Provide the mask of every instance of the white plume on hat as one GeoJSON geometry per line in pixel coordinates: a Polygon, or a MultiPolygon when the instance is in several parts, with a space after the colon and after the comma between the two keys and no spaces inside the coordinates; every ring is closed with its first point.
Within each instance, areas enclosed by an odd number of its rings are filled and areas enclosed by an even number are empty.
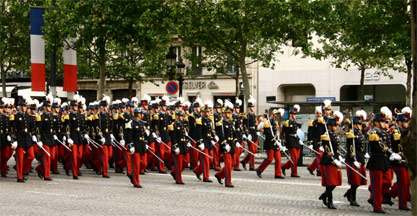
{"type": "Polygon", "coordinates": [[[217,99],[216,103],[217,102],[222,108],[223,104],[223,100],[221,99],[217,99]]]}
{"type": "Polygon", "coordinates": [[[104,101],[108,104],[110,104],[110,100],[111,101],[109,96],[108,96],[104,94],[103,95],[102,101],[104,101]]]}
{"type": "Polygon", "coordinates": [[[327,99],[323,101],[324,105],[324,108],[331,108],[331,105],[332,101],[327,99]]]}
{"type": "Polygon", "coordinates": [[[335,111],[334,114],[336,116],[336,120],[337,124],[341,124],[343,121],[344,115],[339,111],[335,111]]]}
{"type": "Polygon", "coordinates": [[[224,103],[224,106],[230,108],[228,109],[233,109],[234,107],[233,103],[231,103],[231,101],[227,99],[226,99],[224,103]]]}
{"type": "Polygon", "coordinates": [[[412,109],[409,107],[404,107],[403,109],[402,107],[401,113],[407,115],[408,118],[411,118],[412,114],[412,109]]]}
{"type": "Polygon", "coordinates": [[[116,105],[117,103],[117,101],[113,101],[112,104],[112,105],[116,105]]]}
{"type": "Polygon", "coordinates": [[[392,118],[392,113],[390,109],[388,107],[384,106],[383,107],[382,106],[380,110],[381,114],[382,114],[386,117],[384,118],[392,118]]]}
{"type": "MultiPolygon", "coordinates": [[[[151,101],[151,97],[147,94],[144,94],[143,99],[144,100],[145,100],[149,103],[151,101]]],[[[132,99],[133,101],[133,98],[132,99]]]]}
{"type": "Polygon", "coordinates": [[[284,117],[285,111],[285,109],[281,108],[279,108],[278,111],[282,117],[283,115],[284,117]]]}
{"type": "Polygon", "coordinates": [[[355,111],[357,112],[355,113],[357,117],[361,117],[361,119],[366,120],[367,119],[367,115],[366,111],[362,110],[357,110],[359,111],[355,111]]]}
{"type": "Polygon", "coordinates": [[[121,100],[123,104],[127,104],[125,103],[129,102],[129,99],[125,98],[124,98],[121,100]]]}
{"type": "Polygon", "coordinates": [[[300,112],[300,106],[297,104],[295,104],[294,107],[294,109],[296,113],[300,112]]]}
{"type": "Polygon", "coordinates": [[[240,107],[242,104],[242,100],[241,100],[238,98],[236,98],[236,104],[240,107]]]}
{"type": "Polygon", "coordinates": [[[11,106],[15,104],[15,98],[9,98],[9,105],[11,106]]]}
{"type": "Polygon", "coordinates": [[[183,106],[190,107],[191,105],[192,104],[188,101],[187,101],[183,103],[183,106]]]}
{"type": "Polygon", "coordinates": [[[53,95],[52,97],[52,93],[50,93],[46,96],[46,100],[50,103],[48,104],[52,104],[54,100],[53,95]]]}
{"type": "Polygon", "coordinates": [[[59,106],[61,105],[61,99],[59,97],[55,97],[57,98],[54,98],[54,103],[58,104],[56,105],[59,106]]]}
{"type": "Polygon", "coordinates": [[[76,103],[78,103],[80,99],[80,94],[79,96],[78,91],[73,97],[73,101],[74,99],[76,103]]]}
{"type": "Polygon", "coordinates": [[[158,96],[155,100],[155,103],[159,105],[159,103],[161,100],[158,96]]]}
{"type": "Polygon", "coordinates": [[[67,106],[68,106],[67,102],[63,102],[65,103],[62,103],[61,108],[63,108],[67,106]]]}
{"type": "Polygon", "coordinates": [[[38,100],[36,99],[35,99],[31,101],[31,104],[34,104],[36,108],[39,108],[40,106],[40,104],[38,100]]]}
{"type": "Polygon", "coordinates": [[[254,103],[256,103],[256,99],[252,97],[252,96],[251,94],[249,100],[248,98],[248,103],[256,104],[254,103]]]}
{"type": "Polygon", "coordinates": [[[185,100],[183,97],[178,97],[177,99],[177,103],[178,102],[181,104],[183,104],[185,100]]]}
{"type": "Polygon", "coordinates": [[[28,95],[23,95],[22,97],[24,98],[22,99],[26,101],[25,102],[27,105],[32,104],[32,100],[30,96],[28,95]]]}
{"type": "Polygon", "coordinates": [[[199,95],[198,95],[195,101],[196,104],[197,102],[200,106],[203,105],[202,99],[201,99],[199,95]]]}
{"type": "Polygon", "coordinates": [[[316,106],[315,109],[315,113],[319,113],[322,114],[322,106],[316,106]]]}
{"type": "Polygon", "coordinates": [[[166,95],[165,94],[162,98],[163,102],[164,100],[166,104],[170,99],[170,97],[166,95]]]}
{"type": "Polygon", "coordinates": [[[84,97],[80,96],[79,101],[79,102],[83,107],[86,103],[86,99],[84,97]]]}
{"type": "Polygon", "coordinates": [[[209,108],[213,108],[213,102],[211,100],[207,100],[204,102],[204,106],[205,106],[209,108]]]}
{"type": "MultiPolygon", "coordinates": [[[[132,97],[131,101],[134,103],[135,107],[138,105],[139,101],[137,97],[132,97]]],[[[150,99],[148,102],[149,104],[150,99]]],[[[145,95],[146,95],[146,94],[145,93],[145,95]]]]}

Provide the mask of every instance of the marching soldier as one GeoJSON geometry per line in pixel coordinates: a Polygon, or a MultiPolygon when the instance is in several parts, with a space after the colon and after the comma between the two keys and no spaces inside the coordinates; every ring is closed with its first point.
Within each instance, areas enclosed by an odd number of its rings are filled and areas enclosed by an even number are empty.
{"type": "Polygon", "coordinates": [[[267,157],[259,166],[256,170],[256,172],[259,178],[262,178],[261,174],[267,167],[271,163],[274,158],[275,161],[275,178],[279,179],[283,179],[281,171],[281,155],[280,150],[285,151],[285,147],[281,146],[277,139],[278,135],[278,130],[279,126],[277,125],[276,120],[280,114],[278,110],[274,109],[271,116],[269,120],[264,123],[264,133],[265,135],[264,148],[265,151],[266,149],[267,157]]]}
{"type": "MultiPolygon", "coordinates": [[[[170,155],[171,143],[171,142],[168,129],[168,125],[170,125],[170,121],[171,121],[170,117],[167,112],[166,108],[167,108],[166,104],[169,100],[169,96],[164,96],[160,102],[159,100],[160,112],[156,115],[154,115],[155,120],[157,120],[157,124],[158,136],[154,135],[154,138],[156,138],[156,142],[159,143],[159,148],[157,148],[159,151],[160,158],[166,163],[170,155]]],[[[159,161],[159,173],[161,173],[166,174],[165,167],[163,163],[159,161]]]]}
{"type": "MultiPolygon", "coordinates": [[[[348,164],[358,172],[366,177],[365,158],[365,137],[362,133],[362,121],[366,120],[366,112],[363,110],[358,110],[352,121],[353,129],[346,133],[347,150],[345,159],[348,164]]],[[[367,181],[357,173],[348,168],[346,169],[348,180],[348,182],[351,187],[344,195],[348,200],[352,206],[359,206],[356,200],[356,192],[357,188],[361,185],[367,185],[367,181]]]]}
{"type": "Polygon", "coordinates": [[[98,134],[98,138],[102,146],[100,154],[101,164],[101,168],[98,172],[102,172],[102,177],[105,178],[110,178],[108,174],[108,170],[109,160],[112,154],[112,145],[111,143],[114,138],[114,135],[112,134],[113,128],[112,120],[110,115],[108,112],[108,107],[107,107],[110,102],[110,98],[108,96],[104,96],[102,100],[100,101],[99,106],[100,109],[99,114],[98,124],[96,128],[97,128],[98,134]]]}
{"type": "Polygon", "coordinates": [[[322,186],[326,187],[325,192],[318,198],[330,209],[337,209],[333,204],[333,196],[332,192],[336,187],[341,185],[342,178],[341,171],[341,164],[340,160],[344,160],[339,156],[339,150],[340,142],[337,136],[337,124],[344,119],[339,119],[335,116],[333,117],[328,117],[326,121],[328,133],[321,135],[321,140],[324,150],[323,156],[320,161],[320,167],[322,176],[322,186]]]}
{"type": "Polygon", "coordinates": [[[232,121],[232,115],[233,105],[230,101],[226,100],[225,105],[222,112],[223,114],[222,131],[219,135],[218,133],[220,145],[220,151],[223,155],[225,163],[224,167],[220,171],[215,174],[215,176],[219,184],[223,184],[222,179],[225,178],[225,187],[233,187],[231,180],[231,174],[234,163],[235,144],[237,140],[234,136],[235,132],[234,131],[234,126],[232,121]]]}
{"type": "MultiPolygon", "coordinates": [[[[251,97],[248,101],[248,112],[247,114],[243,116],[243,124],[245,132],[248,135],[242,138],[246,139],[249,147],[249,151],[255,154],[257,152],[258,148],[258,140],[257,142],[258,137],[257,132],[256,115],[254,112],[256,100],[251,96],[251,97]]],[[[247,156],[240,162],[246,171],[246,164],[249,163],[249,170],[254,172],[255,168],[255,156],[251,154],[247,154],[247,156]]],[[[278,168],[280,171],[280,165],[281,167],[280,161],[279,164],[278,168]]]]}
{"type": "Polygon", "coordinates": [[[55,149],[51,151],[56,153],[55,154],[51,161],[51,168],[52,174],[60,174],[58,170],[59,150],[60,146],[62,147],[61,145],[57,143],[60,135],[61,135],[62,131],[61,122],[61,117],[59,113],[59,111],[61,103],[61,99],[59,98],[54,98],[54,101],[52,105],[52,125],[54,133],[53,137],[55,146],[51,147],[55,149]]]}
{"type": "Polygon", "coordinates": [[[63,119],[67,119],[66,128],[66,134],[67,138],[66,139],[72,151],[69,154],[69,160],[67,163],[65,170],[68,176],[68,171],[71,169],[73,173],[73,179],[78,180],[79,165],[78,165],[82,156],[83,147],[82,142],[82,131],[84,131],[83,125],[83,121],[82,117],[78,112],[79,105],[77,100],[80,98],[75,97],[70,103],[71,110],[68,115],[63,119]]]}
{"type": "Polygon", "coordinates": [[[12,139],[10,135],[11,131],[11,123],[9,113],[10,115],[10,108],[12,107],[11,100],[8,98],[3,97],[0,101],[0,128],[1,132],[0,137],[0,145],[1,149],[0,162],[0,166],[1,176],[3,177],[7,177],[7,168],[8,168],[7,164],[8,160],[12,157],[14,150],[17,146],[13,146],[12,144],[16,145],[12,139]]]}
{"type": "MultiPolygon", "coordinates": [[[[319,163],[323,154],[320,138],[326,131],[325,124],[325,120],[323,116],[322,115],[322,110],[321,106],[319,106],[315,108],[315,110],[316,118],[310,122],[308,124],[308,142],[310,143],[310,147],[319,153],[315,153],[315,159],[307,168],[311,175],[314,175],[314,172],[317,168],[317,176],[321,176],[321,174],[319,168],[319,163]]],[[[329,107],[327,107],[326,110],[329,110],[329,107]]]]}
{"type": "MultiPolygon", "coordinates": [[[[198,134],[200,130],[199,127],[202,126],[196,123],[202,121],[196,121],[201,118],[201,114],[200,114],[202,102],[199,96],[193,104],[191,109],[192,109],[191,113],[189,114],[187,119],[188,123],[189,131],[189,135],[194,141],[191,143],[193,147],[198,148],[197,143],[193,142],[198,140],[198,134]]],[[[190,159],[191,167],[189,168],[195,169],[198,165],[199,153],[198,151],[194,149],[190,149],[190,159]]]]}
{"type": "MultiPolygon", "coordinates": [[[[221,133],[222,127],[222,116],[221,112],[223,104],[223,101],[220,99],[218,99],[214,105],[214,111],[213,115],[214,117],[215,133],[217,134],[221,133]]],[[[216,145],[213,148],[213,166],[215,171],[220,171],[220,156],[219,149],[220,151],[220,146],[218,141],[216,141],[216,145]]]]}
{"type": "Polygon", "coordinates": [[[174,169],[172,169],[170,173],[173,178],[176,182],[176,184],[185,184],[182,180],[182,176],[181,174],[185,167],[189,162],[188,147],[192,144],[188,141],[186,128],[184,124],[184,116],[185,112],[181,110],[177,110],[175,116],[176,116],[176,120],[170,129],[173,131],[171,139],[172,145],[172,153],[175,154],[174,165],[174,169]]]}
{"type": "Polygon", "coordinates": [[[232,115],[235,131],[235,136],[237,139],[236,147],[234,157],[235,162],[234,165],[234,171],[241,171],[239,167],[240,161],[240,155],[242,154],[243,150],[242,146],[243,144],[242,135],[243,131],[242,126],[242,117],[240,113],[240,106],[242,105],[242,101],[238,98],[236,98],[236,102],[234,105],[234,111],[232,115]]]}
{"type": "Polygon", "coordinates": [[[19,111],[14,115],[10,115],[10,121],[12,122],[12,126],[11,137],[16,140],[12,145],[13,149],[17,147],[16,152],[17,157],[16,160],[17,178],[17,182],[25,183],[26,178],[24,176],[28,175],[28,171],[30,170],[32,162],[35,157],[34,152],[33,143],[38,141],[34,133],[35,125],[32,117],[28,114],[27,109],[27,104],[31,101],[30,97],[24,97],[24,99],[19,100],[18,105],[19,111]]]}
{"type": "Polygon", "coordinates": [[[290,153],[291,159],[286,162],[282,167],[282,172],[285,176],[285,170],[291,168],[291,177],[300,177],[297,172],[297,163],[300,155],[301,147],[299,138],[297,135],[297,128],[296,115],[300,110],[300,108],[298,104],[294,105],[294,109],[290,109],[289,114],[289,120],[286,121],[283,125],[282,133],[286,148],[288,148],[290,153]]]}

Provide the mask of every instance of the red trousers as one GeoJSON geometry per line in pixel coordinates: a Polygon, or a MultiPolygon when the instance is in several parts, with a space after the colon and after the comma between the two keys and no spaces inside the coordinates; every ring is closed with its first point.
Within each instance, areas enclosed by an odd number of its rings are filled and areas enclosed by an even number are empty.
{"type": "Polygon", "coordinates": [[[164,148],[164,153],[163,158],[161,158],[165,163],[165,165],[171,169],[172,167],[171,162],[173,162],[173,154],[171,154],[171,148],[170,150],[171,146],[172,146],[170,141],[165,143],[169,146],[169,148],[163,144],[162,143],[163,150],[164,148]]]}
{"type": "Polygon", "coordinates": [[[141,167],[144,167],[146,162],[146,160],[145,154],[143,154],[135,152],[133,155],[131,155],[133,176],[134,182],[134,186],[136,186],[140,185],[139,176],[141,171],[141,167]],[[145,159],[143,159],[144,157],[145,159]]]}
{"type": "Polygon", "coordinates": [[[1,147],[0,160],[0,168],[1,174],[7,174],[7,163],[9,159],[10,159],[13,154],[13,149],[10,145],[6,145],[1,147]]]}
{"type": "MultiPolygon", "coordinates": [[[[169,158],[170,154],[170,149],[163,144],[161,143],[159,143],[157,149],[157,154],[164,162],[169,158]]],[[[158,160],[158,168],[160,172],[165,172],[165,164],[158,160]]],[[[168,145],[170,148],[171,146],[171,142],[169,142],[164,144],[168,145]]]]}
{"type": "MultiPolygon", "coordinates": [[[[129,175],[132,175],[132,163],[130,151],[128,145],[125,146],[126,150],[123,150],[123,158],[118,164],[121,169],[124,169],[122,168],[126,167],[128,176],[129,175]]],[[[147,162],[146,164],[142,167],[146,167],[147,162]]]]}
{"type": "Polygon", "coordinates": [[[55,153],[54,154],[53,157],[51,154],[51,170],[54,172],[58,172],[58,165],[59,153],[59,149],[57,145],[50,147],[51,148],[51,152],[55,153]]]}
{"type": "Polygon", "coordinates": [[[103,149],[102,147],[100,154],[101,164],[101,171],[103,176],[108,176],[108,167],[111,150],[112,146],[106,145],[102,145],[103,149]]]}
{"type": "MultiPolygon", "coordinates": [[[[240,168],[239,169],[240,161],[240,155],[242,154],[243,150],[243,148],[239,148],[237,147],[235,148],[234,159],[234,169],[239,170],[240,168]]],[[[244,144],[242,143],[244,142],[240,143],[242,147],[244,144]]]]}
{"type": "Polygon", "coordinates": [[[78,176],[79,171],[79,167],[78,165],[82,156],[83,152],[83,145],[81,144],[73,144],[71,147],[72,152],[69,152],[69,162],[67,162],[67,168],[68,168],[73,171],[73,176],[78,176]]]}
{"type": "Polygon", "coordinates": [[[53,160],[55,160],[56,150],[56,148],[45,145],[43,145],[43,147],[50,155],[49,157],[42,149],[41,152],[41,162],[37,167],[36,169],[42,173],[45,179],[46,179],[50,178],[51,162],[53,160]]]}
{"type": "Polygon", "coordinates": [[[176,182],[179,183],[183,183],[182,179],[182,175],[181,174],[184,169],[189,162],[190,162],[189,155],[187,154],[177,154],[179,155],[175,155],[174,162],[174,169],[171,170],[171,174],[172,172],[175,176],[176,182]]]}
{"type": "MultiPolygon", "coordinates": [[[[347,176],[349,185],[356,185],[358,186],[363,185],[367,185],[367,180],[361,177],[361,176],[351,169],[347,167],[346,168],[347,176]]],[[[353,163],[349,162],[348,164],[353,168],[364,176],[366,177],[366,169],[364,165],[360,165],[362,166],[360,168],[356,168],[353,163]]]]}
{"type": "Polygon", "coordinates": [[[408,184],[409,179],[407,167],[392,167],[396,175],[397,179],[397,181],[389,192],[390,197],[394,197],[398,196],[398,201],[399,207],[407,207],[407,200],[409,197],[409,182],[408,184]]]}
{"type": "Polygon", "coordinates": [[[92,154],[90,149],[89,148],[89,144],[83,144],[85,145],[81,145],[80,148],[82,148],[82,154],[80,158],[80,160],[78,164],[78,168],[82,168],[81,167],[85,162],[87,160],[91,160],[91,154],[92,154]]]}
{"type": "Polygon", "coordinates": [[[324,164],[326,165],[320,165],[320,170],[322,174],[322,186],[340,186],[342,183],[342,179],[341,168],[334,165],[330,165],[324,164]]]}
{"type": "Polygon", "coordinates": [[[223,155],[225,163],[224,167],[218,172],[215,174],[219,177],[223,179],[224,177],[225,181],[226,186],[227,185],[231,185],[231,175],[232,169],[234,165],[234,155],[229,153],[223,153],[223,155]]]}
{"type": "MultiPolygon", "coordinates": [[[[248,153],[244,159],[242,161],[243,164],[247,164],[249,161],[249,165],[250,169],[254,169],[255,167],[255,156],[251,154],[248,153]]],[[[250,151],[255,154],[257,152],[258,148],[258,141],[254,141],[250,142],[248,142],[249,150],[250,151]],[[251,143],[253,142],[254,142],[255,143],[251,143]]],[[[280,166],[281,164],[281,159],[280,161],[280,166]]]]}
{"type": "MultiPolygon", "coordinates": [[[[149,145],[150,148],[146,151],[149,151],[145,154],[147,154],[147,162],[146,166],[150,165],[152,159],[156,160],[155,159],[154,153],[155,154],[156,154],[155,143],[156,142],[151,142],[149,145]],[[154,154],[150,153],[151,150],[154,154]]],[[[151,169],[155,168],[154,167],[154,163],[153,165],[152,163],[153,168],[152,166],[151,169]]]]}
{"type": "Polygon", "coordinates": [[[383,176],[388,174],[384,174],[390,171],[373,170],[369,170],[370,174],[371,182],[370,188],[371,190],[371,196],[373,208],[373,210],[382,210],[382,206],[381,206],[383,199],[383,176]]]}
{"type": "MultiPolygon", "coordinates": [[[[193,170],[199,175],[203,174],[203,178],[204,180],[208,180],[209,178],[209,170],[211,162],[212,162],[210,158],[207,156],[200,153],[200,164],[193,170]]],[[[202,151],[206,154],[209,155],[210,150],[206,148],[202,151]]]]}
{"type": "Polygon", "coordinates": [[[212,153],[213,151],[213,165],[214,169],[218,170],[220,167],[220,158],[219,149],[219,145],[217,142],[216,144],[213,148],[212,153]]]}
{"type": "Polygon", "coordinates": [[[25,148],[19,146],[18,148],[17,146],[17,163],[16,168],[17,166],[17,171],[18,179],[23,179],[23,174],[25,174],[30,170],[32,163],[32,162],[35,157],[33,147],[25,148]]]}
{"type": "Polygon", "coordinates": [[[281,155],[280,150],[277,150],[269,149],[265,152],[267,153],[267,157],[260,165],[257,169],[262,173],[268,166],[272,161],[274,158],[275,160],[275,176],[280,176],[282,175],[281,170],[281,155]]]}
{"type": "MultiPolygon", "coordinates": [[[[198,165],[198,161],[200,157],[199,158],[200,153],[196,150],[192,148],[189,148],[189,152],[191,161],[190,160],[191,164],[191,168],[195,169],[198,165]]],[[[198,148],[197,144],[194,142],[191,143],[193,147],[198,148]]]]}
{"type": "Polygon", "coordinates": [[[286,169],[292,168],[291,169],[291,175],[293,176],[297,175],[297,163],[300,155],[301,149],[302,148],[289,148],[291,160],[294,162],[292,163],[289,159],[282,167],[286,169]]]}
{"type": "Polygon", "coordinates": [[[322,156],[323,154],[323,153],[318,147],[317,149],[313,149],[320,153],[320,154],[315,153],[315,160],[313,160],[313,161],[308,167],[308,169],[313,171],[319,168],[319,164],[322,156]]]}

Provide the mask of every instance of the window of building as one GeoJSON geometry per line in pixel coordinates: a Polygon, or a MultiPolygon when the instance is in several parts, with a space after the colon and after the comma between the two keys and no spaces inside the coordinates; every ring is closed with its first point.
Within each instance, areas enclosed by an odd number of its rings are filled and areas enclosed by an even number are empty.
{"type": "Polygon", "coordinates": [[[191,64],[191,72],[190,74],[195,76],[202,75],[202,48],[199,46],[194,46],[193,48],[192,46],[191,64]]]}

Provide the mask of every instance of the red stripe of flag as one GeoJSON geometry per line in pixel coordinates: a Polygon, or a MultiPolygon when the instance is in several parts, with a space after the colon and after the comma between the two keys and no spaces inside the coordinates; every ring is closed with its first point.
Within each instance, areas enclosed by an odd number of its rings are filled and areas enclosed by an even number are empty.
{"type": "Polygon", "coordinates": [[[32,91],[45,91],[45,64],[33,63],[31,63],[31,75],[32,91]]]}
{"type": "Polygon", "coordinates": [[[64,68],[64,78],[63,87],[63,91],[76,92],[77,90],[77,66],[75,65],[66,65],[65,63],[64,68]]]}

